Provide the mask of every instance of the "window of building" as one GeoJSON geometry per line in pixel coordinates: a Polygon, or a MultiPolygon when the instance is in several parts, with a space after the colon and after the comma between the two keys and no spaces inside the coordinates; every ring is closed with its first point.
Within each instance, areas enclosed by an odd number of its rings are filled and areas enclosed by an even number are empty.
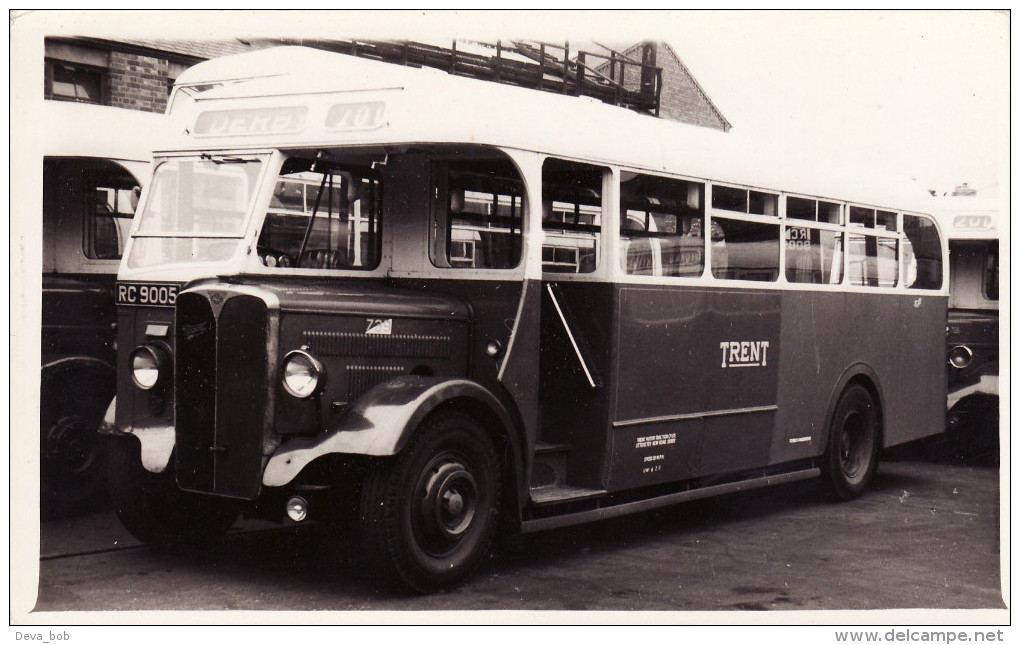
{"type": "Polygon", "coordinates": [[[524,201],[523,196],[523,184],[513,164],[505,159],[475,159],[468,161],[437,161],[433,163],[436,224],[433,228],[431,254],[433,263],[441,267],[461,269],[509,269],[519,266],[522,254],[524,201]]]}
{"type": "Polygon", "coordinates": [[[105,70],[80,64],[51,60],[47,60],[45,64],[45,98],[52,100],[70,101],[94,104],[105,104],[104,90],[105,70]]]}
{"type": "Polygon", "coordinates": [[[620,261],[627,274],[697,277],[703,273],[705,260],[704,221],[704,184],[625,172],[621,176],[621,204],[620,261]]]}
{"type": "Polygon", "coordinates": [[[595,271],[601,259],[602,199],[603,178],[608,169],[600,167],[548,158],[543,165],[543,228],[545,239],[543,246],[543,270],[547,272],[564,273],[590,273],[595,271]]]}

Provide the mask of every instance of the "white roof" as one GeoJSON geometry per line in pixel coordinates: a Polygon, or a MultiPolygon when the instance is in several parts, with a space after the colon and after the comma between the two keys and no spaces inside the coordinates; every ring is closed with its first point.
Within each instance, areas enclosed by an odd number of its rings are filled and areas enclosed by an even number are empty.
{"type": "Polygon", "coordinates": [[[659,119],[585,98],[573,97],[453,76],[439,70],[411,68],[307,48],[283,47],[216,59],[197,65],[180,76],[178,83],[221,82],[231,78],[247,80],[200,93],[191,101],[174,108],[175,131],[190,133],[173,145],[174,149],[320,146],[341,144],[362,145],[410,143],[475,143],[528,150],[710,180],[754,186],[902,210],[929,211],[931,197],[912,184],[899,185],[885,177],[870,177],[868,169],[841,167],[838,156],[827,150],[819,162],[808,157],[808,151],[774,150],[746,136],[659,119]],[[309,105],[307,126],[300,132],[275,135],[206,137],[190,136],[193,125],[201,112],[309,105]],[[359,131],[330,132],[321,127],[328,108],[339,103],[384,102],[386,114],[379,126],[359,131]]]}
{"type": "Polygon", "coordinates": [[[32,114],[38,142],[43,156],[70,156],[107,158],[119,160],[149,162],[159,134],[167,124],[165,115],[119,108],[77,103],[53,101],[41,101],[32,114]]]}

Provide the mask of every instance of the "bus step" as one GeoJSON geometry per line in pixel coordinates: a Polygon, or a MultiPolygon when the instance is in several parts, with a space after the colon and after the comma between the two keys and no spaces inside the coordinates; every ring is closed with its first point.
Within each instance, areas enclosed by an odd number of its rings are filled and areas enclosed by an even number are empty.
{"type": "Polygon", "coordinates": [[[566,475],[566,458],[570,447],[562,444],[555,444],[539,442],[535,448],[535,459],[532,471],[531,488],[552,487],[560,486],[565,483],[566,475]]]}
{"type": "Polygon", "coordinates": [[[564,503],[588,499],[603,496],[608,492],[600,489],[592,489],[567,486],[543,486],[530,489],[530,494],[532,502],[537,505],[548,505],[564,503]]]}

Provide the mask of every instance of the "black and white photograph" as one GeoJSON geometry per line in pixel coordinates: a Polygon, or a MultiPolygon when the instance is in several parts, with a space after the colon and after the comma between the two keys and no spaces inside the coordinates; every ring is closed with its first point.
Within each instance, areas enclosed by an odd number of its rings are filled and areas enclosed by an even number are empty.
{"type": "Polygon", "coordinates": [[[770,642],[1007,642],[1010,631],[1009,248],[1010,10],[10,10],[10,641],[137,642],[231,625],[237,638],[267,638],[271,626],[663,625],[696,642],[728,636],[770,642]]]}

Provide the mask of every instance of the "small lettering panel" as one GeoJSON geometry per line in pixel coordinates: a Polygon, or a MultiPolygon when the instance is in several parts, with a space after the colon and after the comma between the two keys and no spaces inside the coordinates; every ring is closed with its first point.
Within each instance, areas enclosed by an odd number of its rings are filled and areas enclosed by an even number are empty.
{"type": "Polygon", "coordinates": [[[152,306],[171,307],[175,306],[180,285],[176,283],[134,283],[118,282],[116,286],[116,304],[121,305],[152,306]]]}

